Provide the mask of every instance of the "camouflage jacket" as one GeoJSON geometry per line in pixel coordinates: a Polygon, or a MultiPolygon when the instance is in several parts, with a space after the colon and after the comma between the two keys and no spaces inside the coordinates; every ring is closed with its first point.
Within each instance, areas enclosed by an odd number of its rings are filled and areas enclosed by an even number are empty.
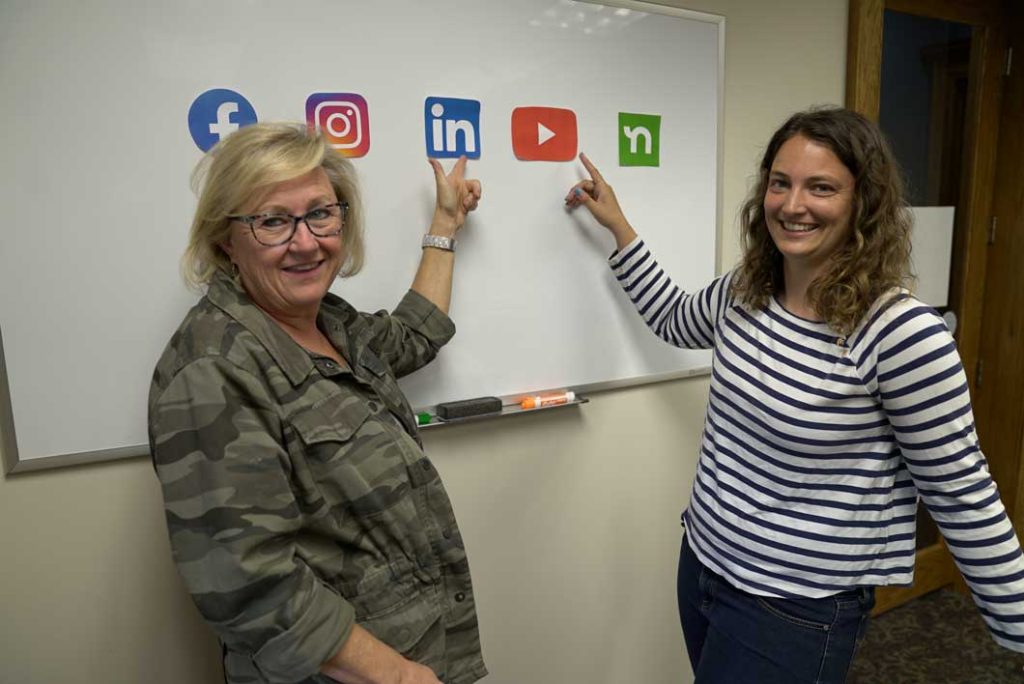
{"type": "Polygon", "coordinates": [[[350,365],[351,371],[306,351],[261,312],[230,278],[218,277],[174,334],[156,367],[149,397],[149,444],[161,486],[175,564],[198,608],[223,642],[227,682],[330,682],[317,668],[338,650],[356,622],[408,658],[431,667],[445,683],[464,684],[485,676],[467,557],[451,506],[436,469],[423,453],[413,414],[395,379],[427,364],[455,332],[451,320],[424,298],[411,290],[391,314],[362,314],[331,293],[320,306],[319,325],[350,365]]]}

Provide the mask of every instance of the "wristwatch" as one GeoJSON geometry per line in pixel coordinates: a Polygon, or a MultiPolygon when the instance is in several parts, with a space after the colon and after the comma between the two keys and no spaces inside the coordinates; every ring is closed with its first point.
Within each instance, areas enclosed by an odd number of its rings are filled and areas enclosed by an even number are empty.
{"type": "Polygon", "coordinates": [[[423,238],[421,248],[426,248],[431,247],[448,251],[454,252],[456,248],[456,241],[454,238],[429,234],[425,234],[423,238]]]}

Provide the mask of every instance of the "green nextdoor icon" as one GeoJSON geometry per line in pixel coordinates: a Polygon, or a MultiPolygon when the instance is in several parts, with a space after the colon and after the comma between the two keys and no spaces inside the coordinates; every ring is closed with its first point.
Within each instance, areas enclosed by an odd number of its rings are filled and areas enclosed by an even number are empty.
{"type": "Polygon", "coordinates": [[[659,166],[660,130],[661,115],[629,113],[620,112],[618,117],[619,127],[619,166],[659,166]]]}

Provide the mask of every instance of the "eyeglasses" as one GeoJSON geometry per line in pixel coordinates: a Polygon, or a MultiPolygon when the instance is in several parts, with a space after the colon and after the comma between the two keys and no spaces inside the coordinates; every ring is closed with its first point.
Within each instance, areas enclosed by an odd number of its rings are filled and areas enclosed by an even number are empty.
{"type": "Polygon", "coordinates": [[[332,237],[340,234],[350,205],[346,202],[337,202],[313,209],[301,216],[286,214],[270,213],[242,216],[230,216],[226,218],[248,224],[255,239],[264,246],[278,246],[289,242],[295,234],[299,222],[304,222],[311,234],[317,237],[332,237]]]}

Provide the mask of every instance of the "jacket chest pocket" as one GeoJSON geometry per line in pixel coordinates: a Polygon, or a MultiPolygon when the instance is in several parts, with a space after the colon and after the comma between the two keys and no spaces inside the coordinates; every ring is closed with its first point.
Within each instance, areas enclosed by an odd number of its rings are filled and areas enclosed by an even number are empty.
{"type": "Polygon", "coordinates": [[[299,412],[292,417],[288,449],[304,499],[315,509],[327,506],[363,518],[379,514],[392,508],[408,494],[409,485],[406,458],[401,447],[381,422],[372,416],[370,409],[363,399],[355,397],[340,397],[299,412]]]}

